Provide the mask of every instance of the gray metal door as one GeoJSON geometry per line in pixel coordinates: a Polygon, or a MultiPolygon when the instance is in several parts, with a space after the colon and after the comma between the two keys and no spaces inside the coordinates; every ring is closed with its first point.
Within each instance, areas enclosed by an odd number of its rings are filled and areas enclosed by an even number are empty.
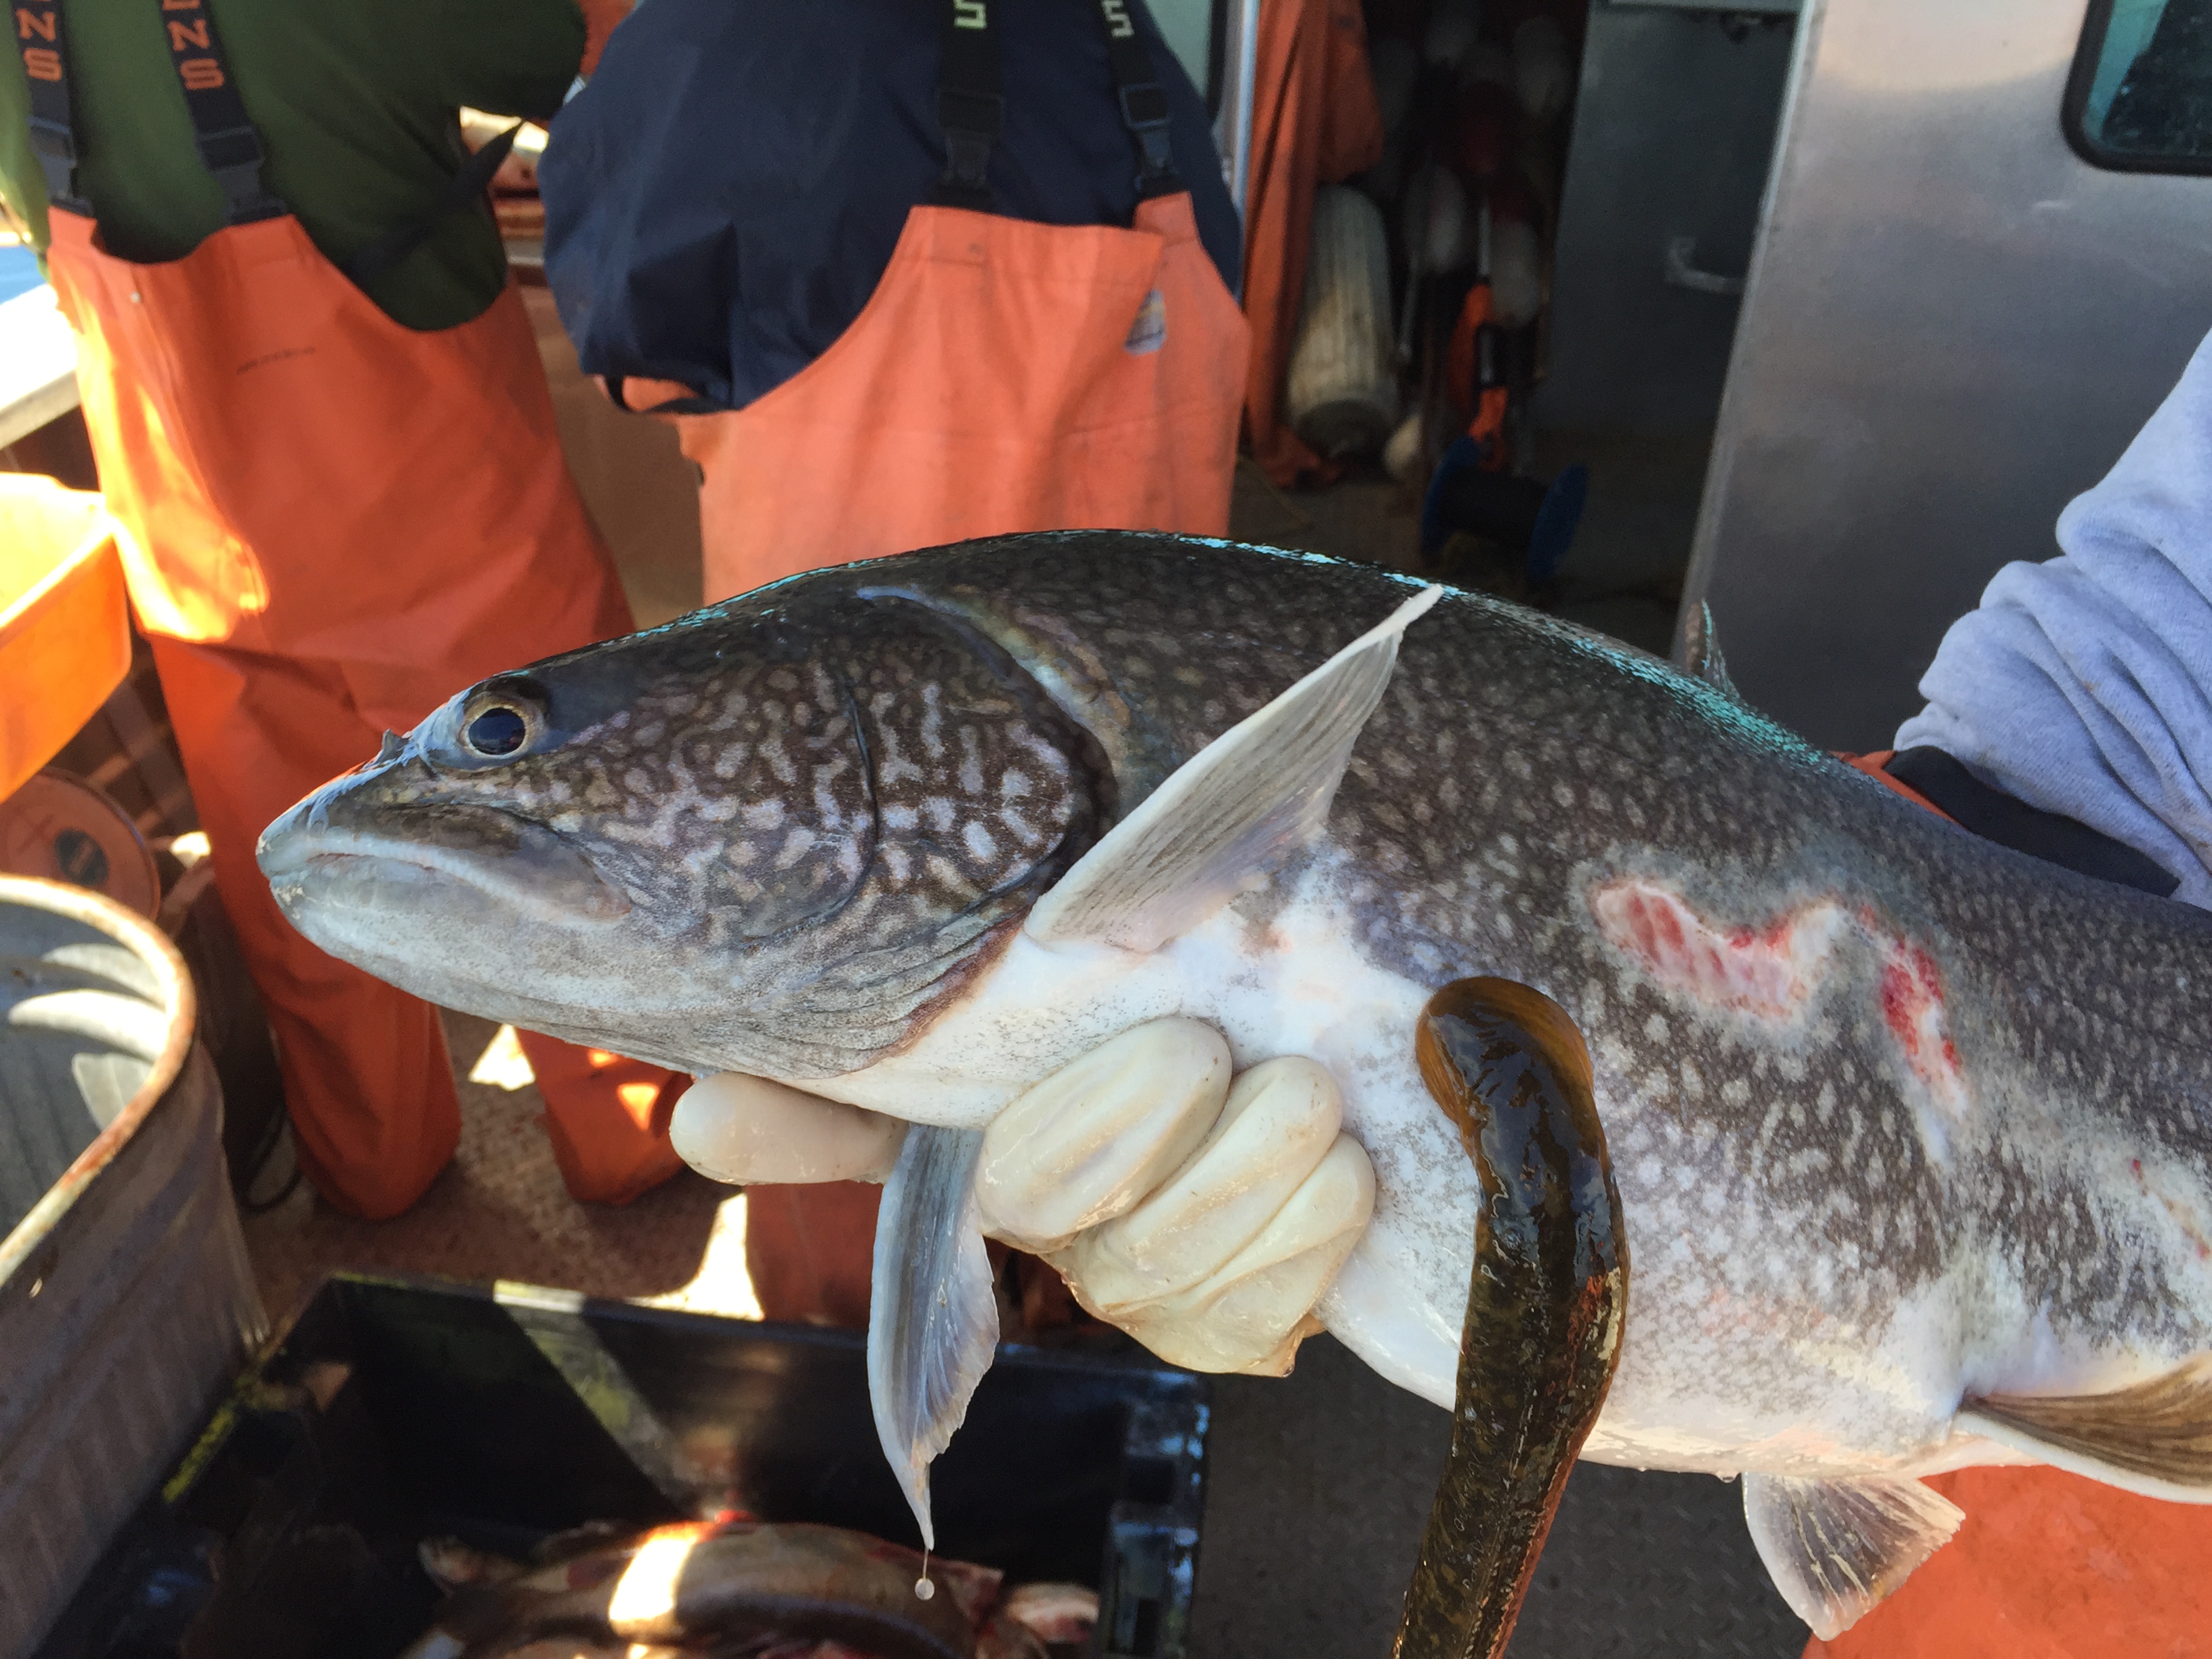
{"type": "Polygon", "coordinates": [[[2004,562],[2054,556],[2053,523],[2066,501],[2100,477],[2167,391],[2212,322],[2212,177],[2136,168],[2207,164],[2108,152],[2094,166],[2077,118],[2071,143],[2062,119],[2085,22],[2114,42],[2101,66],[2088,54],[2072,106],[2102,110],[2163,9],[2159,0],[1808,0],[1702,501],[1684,609],[1709,600],[1731,672],[1750,700],[1825,745],[1886,747],[1943,631],[2004,562]]]}
{"type": "Polygon", "coordinates": [[[1645,0],[1596,0],[1589,12],[1554,259],[1548,369],[1535,404],[1544,429],[1635,437],[1710,437],[1715,424],[1790,64],[1793,0],[1759,0],[1765,15],[1711,5],[1655,5],[1645,0]]]}

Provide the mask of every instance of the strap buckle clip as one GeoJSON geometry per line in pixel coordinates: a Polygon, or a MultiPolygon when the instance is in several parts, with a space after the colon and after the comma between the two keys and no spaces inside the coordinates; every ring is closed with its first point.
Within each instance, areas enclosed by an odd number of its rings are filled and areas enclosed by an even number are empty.
{"type": "Polygon", "coordinates": [[[1140,154],[1140,168],[1136,183],[1140,198],[1163,193],[1162,186],[1176,180],[1170,132],[1170,106],[1164,90],[1156,81],[1121,84],[1115,88],[1124,124],[1135,140],[1140,154]]]}
{"type": "Polygon", "coordinates": [[[1003,126],[1005,100],[1002,96],[946,88],[939,89],[937,110],[947,150],[947,164],[940,182],[939,198],[957,204],[989,205],[988,157],[1003,126]]]}
{"type": "Polygon", "coordinates": [[[203,161],[210,171],[219,172],[229,168],[247,166],[258,167],[264,161],[264,151],[257,132],[251,125],[198,133],[197,142],[203,161]]]}
{"type": "Polygon", "coordinates": [[[228,223],[245,223],[280,216],[289,210],[268,189],[261,175],[266,155],[257,131],[250,125],[196,132],[197,145],[204,167],[214,177],[226,198],[228,223]]]}
{"type": "Polygon", "coordinates": [[[1158,82],[1147,82],[1121,85],[1116,89],[1124,124],[1133,132],[1142,134],[1157,130],[1164,131],[1170,125],[1170,107],[1164,88],[1158,82]]]}
{"type": "Polygon", "coordinates": [[[60,161],[74,168],[78,160],[73,133],[69,127],[58,122],[32,116],[27,121],[33,148],[42,159],[60,161]]]}
{"type": "Polygon", "coordinates": [[[32,148],[37,158],[50,202],[58,206],[76,206],[79,202],[76,177],[79,156],[73,133],[70,125],[33,114],[27,120],[32,148]]]}

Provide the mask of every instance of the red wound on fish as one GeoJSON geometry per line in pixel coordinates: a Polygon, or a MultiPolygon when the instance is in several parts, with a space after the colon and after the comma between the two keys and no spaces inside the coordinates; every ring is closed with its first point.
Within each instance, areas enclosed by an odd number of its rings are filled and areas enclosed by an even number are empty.
{"type": "Polygon", "coordinates": [[[1709,1006],[1771,1020],[1791,1020],[1803,1010],[1811,995],[1839,920],[1835,905],[1825,900],[1803,906],[1760,928],[1741,927],[1723,931],[1708,923],[1676,893],[1652,881],[1628,876],[1594,888],[1589,902],[1601,933],[1611,944],[1632,957],[1658,982],[1709,1006]]]}
{"type": "MultiPolygon", "coordinates": [[[[1963,1114],[1966,1103],[1963,1071],[1947,1024],[1941,972],[1928,951],[1905,940],[1876,932],[1887,951],[1880,983],[1880,998],[1885,1022],[1899,1042],[1907,1065],[1953,1115],[1963,1114]]],[[[1876,930],[1871,915],[1865,918],[1870,930],[1876,930]]]]}
{"type": "MultiPolygon", "coordinates": [[[[1723,928],[1701,915],[1675,890],[1644,878],[1623,876],[1593,887],[1589,902],[1602,935],[1668,993],[1712,1009],[1777,1022],[1793,1021],[1805,1012],[1822,980],[1829,953],[1847,922],[1839,904],[1826,897],[1803,903],[1762,926],[1723,928]]],[[[1856,912],[1858,930],[1877,952],[1879,1010],[1908,1070],[1926,1086],[1936,1105],[1954,1119],[1964,1115],[1967,1098],[1962,1065],[1948,1030],[1942,975],[1931,953],[1899,933],[1869,906],[1856,912]]]]}

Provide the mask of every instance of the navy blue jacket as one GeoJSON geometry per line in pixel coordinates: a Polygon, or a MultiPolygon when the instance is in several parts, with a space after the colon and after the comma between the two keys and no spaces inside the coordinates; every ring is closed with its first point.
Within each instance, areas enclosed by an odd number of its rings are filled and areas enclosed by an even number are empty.
{"type": "MultiPolygon", "coordinates": [[[[945,162],[935,101],[945,0],[647,0],[613,32],[593,77],[556,118],[538,178],[545,204],[545,270],[562,316],[587,373],[683,381],[718,407],[744,407],[811,364],[858,316],[886,269],[909,209],[927,200],[945,162]]],[[[999,213],[1052,225],[1128,224],[1137,206],[1136,155],[1116,101],[1097,0],[995,0],[1006,114],[988,171],[999,213]]],[[[1242,232],[1222,177],[1204,104],[1140,3],[1130,3],[1170,103],[1175,166],[1191,193],[1201,240],[1232,293],[1238,290],[1242,232]]]]}

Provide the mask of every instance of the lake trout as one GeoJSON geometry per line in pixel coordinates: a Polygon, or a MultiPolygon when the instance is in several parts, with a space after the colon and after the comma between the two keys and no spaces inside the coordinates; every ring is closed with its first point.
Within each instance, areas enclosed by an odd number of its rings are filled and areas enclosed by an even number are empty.
{"type": "Polygon", "coordinates": [[[1914,1477],[1973,1463],[2045,1461],[2145,1494],[2212,1498],[2212,919],[1988,845],[1811,748],[1713,684],[1589,632],[1480,596],[1447,592],[1424,617],[1419,585],[1375,568],[1174,537],[1085,532],[1000,538],[804,574],[686,618],[483,682],[270,826],[260,859],[287,915],[321,946],[431,1000],[694,1072],[741,1069],[915,1122],[886,1194],[871,1358],[880,1428],[912,1495],[988,1358],[995,1323],[967,1183],[979,1133],[1020,1090],[1120,1030],[1172,1013],[1218,1025],[1240,1065],[1301,1053],[1330,1067],[1376,1177],[1375,1216],[1317,1314],[1383,1376],[1449,1405],[1475,1241],[1477,1175],[1416,1066],[1415,1024],[1430,994],[1462,976],[1502,976],[1553,998],[1583,1035],[1638,1279],[1610,1390],[1582,1455],[1614,1463],[1743,1476],[1750,1530],[1785,1597],[1819,1631],[1842,1629],[1948,1537],[1960,1514],[1914,1477]]]}

